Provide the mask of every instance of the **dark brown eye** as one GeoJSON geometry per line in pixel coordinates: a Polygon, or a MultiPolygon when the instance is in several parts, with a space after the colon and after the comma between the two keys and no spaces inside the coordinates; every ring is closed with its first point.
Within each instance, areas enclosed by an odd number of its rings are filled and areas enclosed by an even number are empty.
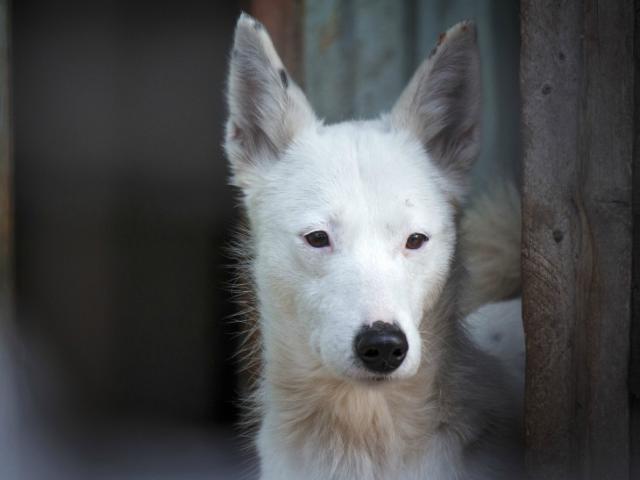
{"type": "Polygon", "coordinates": [[[330,242],[328,234],[324,231],[315,231],[305,235],[306,242],[311,246],[315,248],[321,248],[329,246],[330,242]]]}
{"type": "Polygon", "coordinates": [[[422,245],[428,241],[428,237],[426,235],[419,233],[412,233],[408,238],[406,242],[406,249],[419,249],[422,245]]]}

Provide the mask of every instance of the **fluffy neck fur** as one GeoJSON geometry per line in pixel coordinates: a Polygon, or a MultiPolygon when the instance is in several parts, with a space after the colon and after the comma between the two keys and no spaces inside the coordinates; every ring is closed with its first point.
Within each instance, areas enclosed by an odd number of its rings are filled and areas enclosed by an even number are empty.
{"type": "MultiPolygon", "coordinates": [[[[476,399],[485,398],[486,394],[474,390],[482,387],[461,377],[477,378],[477,365],[482,362],[482,356],[469,342],[458,318],[456,297],[461,269],[456,267],[435,307],[423,316],[423,357],[419,371],[410,379],[376,383],[361,383],[339,379],[326,372],[322,366],[285,344],[268,340],[269,348],[263,368],[259,409],[263,416],[268,415],[277,427],[275,434],[288,453],[292,451],[304,469],[317,463],[321,465],[332,465],[335,476],[329,478],[343,478],[339,472],[359,472],[360,478],[384,478],[384,472],[403,470],[403,465],[421,461],[429,448],[430,440],[436,435],[455,437],[459,444],[467,444],[479,435],[478,431],[468,431],[468,425],[478,425],[465,420],[479,412],[468,406],[476,399]]],[[[304,342],[304,337],[292,341],[304,342]]]]}

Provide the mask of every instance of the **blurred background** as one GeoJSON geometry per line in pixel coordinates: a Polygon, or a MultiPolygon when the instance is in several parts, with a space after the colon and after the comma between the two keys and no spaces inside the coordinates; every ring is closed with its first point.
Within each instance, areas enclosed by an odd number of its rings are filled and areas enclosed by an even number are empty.
{"type": "MultiPolygon", "coordinates": [[[[227,184],[227,170],[221,147],[225,117],[224,90],[227,58],[235,21],[241,9],[254,13],[270,30],[287,66],[306,90],[319,115],[330,121],[370,116],[389,108],[441,31],[461,19],[476,19],[482,52],[485,101],[483,153],[473,177],[476,191],[504,176],[516,176],[519,171],[518,98],[519,2],[507,0],[313,1],[257,0],[252,2],[84,0],[18,0],[10,5],[10,46],[13,119],[14,281],[16,354],[0,363],[0,384],[17,386],[13,402],[26,419],[15,429],[36,432],[44,447],[17,465],[8,478],[239,478],[252,470],[251,452],[243,453],[237,424],[240,382],[234,357],[237,329],[228,317],[236,310],[225,287],[231,276],[224,250],[239,212],[234,192],[227,184]]],[[[0,404],[0,414],[15,419],[18,414],[0,404]]]]}

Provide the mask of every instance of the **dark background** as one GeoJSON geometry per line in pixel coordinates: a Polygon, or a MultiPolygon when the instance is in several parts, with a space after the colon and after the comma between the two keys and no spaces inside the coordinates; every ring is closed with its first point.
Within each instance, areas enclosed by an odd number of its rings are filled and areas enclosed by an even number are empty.
{"type": "Polygon", "coordinates": [[[16,280],[18,321],[30,349],[38,353],[29,361],[36,400],[50,410],[94,417],[139,418],[199,423],[227,424],[235,420],[236,375],[233,360],[234,330],[224,318],[234,311],[225,288],[229,275],[223,250],[236,214],[235,192],[226,184],[227,173],[221,145],[225,113],[224,90],[227,55],[240,6],[235,2],[191,1],[17,1],[13,2],[13,101],[15,124],[16,280]]]}

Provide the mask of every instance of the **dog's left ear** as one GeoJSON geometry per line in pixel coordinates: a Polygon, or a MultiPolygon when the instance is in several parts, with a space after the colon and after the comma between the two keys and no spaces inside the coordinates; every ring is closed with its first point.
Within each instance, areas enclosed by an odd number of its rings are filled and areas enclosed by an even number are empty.
{"type": "Polygon", "coordinates": [[[420,140],[428,154],[445,173],[453,188],[450,193],[454,201],[460,201],[466,190],[468,173],[479,152],[480,136],[480,103],[481,97],[479,55],[475,25],[468,21],[457,24],[440,36],[438,43],[429,56],[421,65],[393,108],[390,117],[392,128],[408,129],[420,140]]]}
{"type": "Polygon", "coordinates": [[[229,69],[227,98],[229,111],[224,146],[232,169],[232,182],[246,193],[263,175],[272,162],[276,161],[293,140],[299,130],[315,122],[315,115],[300,88],[293,82],[282,63],[264,26],[249,15],[242,13],[237,23],[229,69]]]}

